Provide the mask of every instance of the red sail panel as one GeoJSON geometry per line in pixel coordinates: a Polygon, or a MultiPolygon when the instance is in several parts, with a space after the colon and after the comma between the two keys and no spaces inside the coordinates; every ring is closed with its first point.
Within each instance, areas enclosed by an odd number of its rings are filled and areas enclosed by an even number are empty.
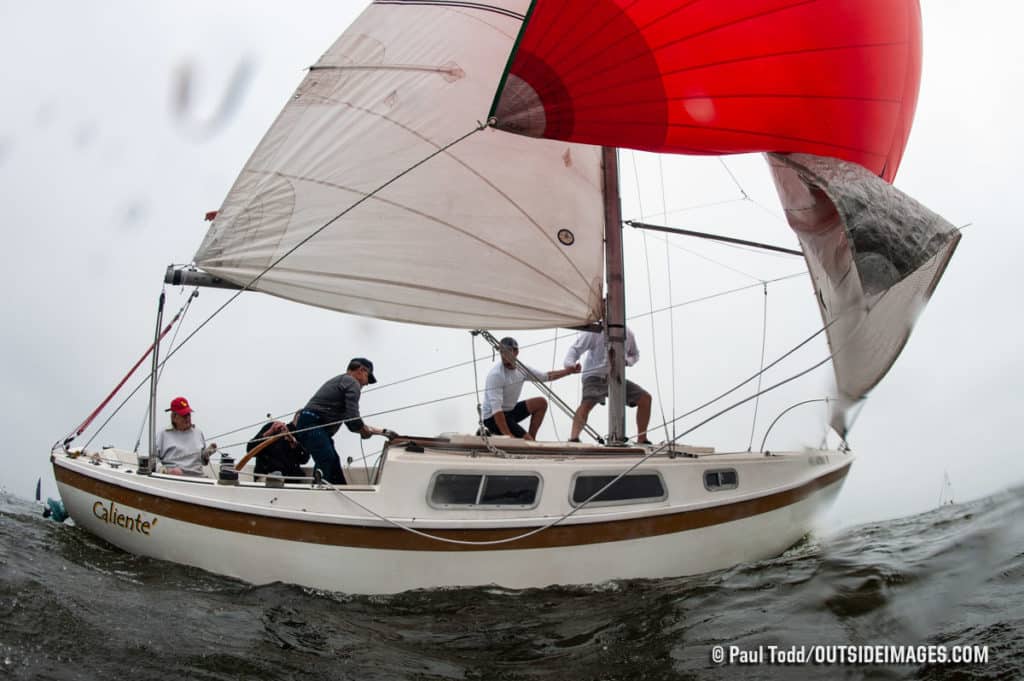
{"type": "Polygon", "coordinates": [[[764,151],[812,153],[856,162],[889,181],[895,176],[909,134],[919,88],[921,44],[919,0],[536,0],[491,111],[499,128],[532,136],[669,153],[718,154],[764,151]]]}

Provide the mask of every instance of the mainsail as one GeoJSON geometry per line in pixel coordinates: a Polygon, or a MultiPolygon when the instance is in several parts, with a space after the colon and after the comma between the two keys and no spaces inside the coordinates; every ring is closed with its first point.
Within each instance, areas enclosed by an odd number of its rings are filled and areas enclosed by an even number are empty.
{"type": "Polygon", "coordinates": [[[324,228],[260,278],[251,289],[311,304],[371,317],[450,327],[541,328],[587,324],[601,317],[603,215],[599,149],[565,142],[533,140],[488,129],[480,131],[416,166],[483,122],[529,2],[524,0],[491,6],[422,2],[379,2],[371,5],[315,64],[245,165],[193,260],[205,271],[244,287],[304,239],[324,228]]]}

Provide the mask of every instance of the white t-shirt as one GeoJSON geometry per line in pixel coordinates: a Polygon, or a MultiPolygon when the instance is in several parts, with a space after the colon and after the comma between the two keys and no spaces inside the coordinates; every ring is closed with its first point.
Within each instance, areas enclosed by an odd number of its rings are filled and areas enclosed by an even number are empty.
{"type": "MultiPolygon", "coordinates": [[[[567,368],[574,366],[585,353],[587,355],[582,366],[582,379],[592,376],[608,377],[607,347],[604,333],[583,331],[578,334],[568,351],[563,364],[567,368]]],[[[625,366],[634,366],[640,358],[635,337],[632,331],[627,328],[625,346],[625,366]]]]}
{"type": "MultiPolygon", "coordinates": [[[[481,406],[483,419],[489,418],[499,411],[508,411],[514,408],[519,399],[524,381],[529,380],[525,374],[516,366],[510,369],[505,367],[503,363],[499,361],[489,372],[486,378],[483,401],[481,406]]],[[[546,381],[548,373],[523,365],[537,380],[546,381]]]]}

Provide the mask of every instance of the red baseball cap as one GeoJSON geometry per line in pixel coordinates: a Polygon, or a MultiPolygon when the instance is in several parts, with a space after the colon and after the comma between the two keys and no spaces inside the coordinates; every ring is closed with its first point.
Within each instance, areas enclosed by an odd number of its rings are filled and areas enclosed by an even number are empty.
{"type": "Polygon", "coordinates": [[[166,410],[182,416],[192,413],[193,411],[188,401],[185,397],[174,397],[170,403],[170,407],[166,410]]]}

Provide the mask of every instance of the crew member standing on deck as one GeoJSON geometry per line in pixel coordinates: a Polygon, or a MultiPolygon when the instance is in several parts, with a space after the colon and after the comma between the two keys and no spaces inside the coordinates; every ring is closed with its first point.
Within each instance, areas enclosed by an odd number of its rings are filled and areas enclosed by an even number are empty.
{"type": "Polygon", "coordinates": [[[343,422],[351,432],[358,432],[363,439],[385,434],[384,429],[367,426],[360,417],[359,404],[362,387],[376,382],[372,362],[366,358],[358,357],[351,360],[345,373],[334,377],[325,382],[298,414],[294,436],[314,460],[317,468],[322,472],[323,479],[333,484],[345,484],[340,458],[333,443],[333,437],[343,422]]]}
{"type": "MultiPolygon", "coordinates": [[[[603,405],[608,394],[608,352],[604,332],[581,331],[568,351],[563,364],[567,367],[577,362],[582,356],[586,355],[582,377],[582,400],[574,415],[570,441],[579,441],[579,436],[593,407],[599,403],[603,405]]],[[[636,383],[626,380],[626,401],[628,406],[636,408],[637,444],[651,444],[646,435],[650,418],[652,399],[650,394],[636,383]]],[[[639,352],[633,332],[627,328],[624,350],[624,358],[626,366],[634,366],[639,359],[639,352]]]]}

